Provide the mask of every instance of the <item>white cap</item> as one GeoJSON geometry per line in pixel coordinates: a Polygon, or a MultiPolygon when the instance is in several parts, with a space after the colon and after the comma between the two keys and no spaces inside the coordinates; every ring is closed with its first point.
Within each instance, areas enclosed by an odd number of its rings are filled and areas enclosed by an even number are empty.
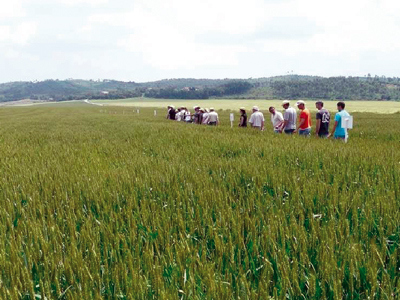
{"type": "Polygon", "coordinates": [[[242,110],[245,110],[245,107],[241,107],[238,109],[242,110]]]}
{"type": "Polygon", "coordinates": [[[305,105],[305,102],[302,100],[298,100],[296,103],[297,106],[301,104],[305,105]]]}
{"type": "Polygon", "coordinates": [[[211,106],[210,111],[214,110],[213,106],[212,108],[211,106]]]}
{"type": "Polygon", "coordinates": [[[200,108],[199,106],[194,106],[193,109],[200,108]]]}
{"type": "Polygon", "coordinates": [[[252,109],[256,111],[260,110],[259,109],[258,106],[253,106],[253,108],[252,109]]]}
{"type": "Polygon", "coordinates": [[[174,105],[170,105],[171,108],[175,108],[175,106],[174,105]]]}
{"type": "Polygon", "coordinates": [[[282,105],[290,104],[290,101],[286,100],[285,99],[282,103],[282,105]]]}

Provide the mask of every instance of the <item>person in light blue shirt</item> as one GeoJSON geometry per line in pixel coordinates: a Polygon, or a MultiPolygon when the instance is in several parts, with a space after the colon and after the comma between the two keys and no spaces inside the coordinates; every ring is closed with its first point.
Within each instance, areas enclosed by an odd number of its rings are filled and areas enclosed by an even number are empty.
{"type": "Polygon", "coordinates": [[[329,137],[333,136],[336,139],[346,140],[347,135],[348,137],[347,129],[342,128],[342,121],[343,117],[347,117],[350,116],[348,112],[344,109],[345,107],[345,103],[343,102],[338,102],[337,105],[338,113],[336,113],[335,118],[335,123],[333,127],[332,132],[327,136],[329,137]]]}

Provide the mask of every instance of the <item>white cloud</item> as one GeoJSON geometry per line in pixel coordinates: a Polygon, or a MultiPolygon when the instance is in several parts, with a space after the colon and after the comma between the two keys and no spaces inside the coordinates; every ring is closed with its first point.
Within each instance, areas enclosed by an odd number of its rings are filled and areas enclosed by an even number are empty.
{"type": "Polygon", "coordinates": [[[36,34],[37,28],[37,24],[34,22],[24,22],[19,25],[16,28],[13,34],[12,39],[13,42],[22,45],[26,45],[32,37],[36,34]]]}
{"type": "Polygon", "coordinates": [[[26,45],[29,41],[36,33],[37,28],[37,24],[33,22],[23,22],[15,27],[7,26],[0,26],[0,42],[6,42],[19,45],[26,45]]]}
{"type": "Polygon", "coordinates": [[[400,25],[398,19],[400,16],[400,9],[392,10],[400,6],[398,3],[391,0],[385,0],[381,2],[377,2],[373,0],[352,0],[354,1],[340,0],[334,1],[302,0],[292,4],[296,9],[296,15],[303,16],[312,19],[319,28],[319,32],[304,40],[275,40],[265,41],[263,50],[271,52],[280,51],[289,55],[299,55],[308,52],[334,56],[347,55],[355,58],[365,51],[389,52],[400,48],[400,25]]]}
{"type": "Polygon", "coordinates": [[[240,54],[255,51],[252,47],[260,47],[258,51],[277,52],[291,56],[300,55],[306,52],[320,53],[324,55],[337,56],[341,54],[356,57],[363,51],[389,51],[400,48],[399,12],[395,13],[392,10],[399,6],[394,0],[385,0],[378,2],[371,0],[343,0],[331,1],[309,0],[275,1],[250,0],[245,2],[224,0],[215,1],[155,0],[138,0],[131,11],[120,13],[99,14],[89,17],[85,30],[95,30],[96,25],[101,24],[118,27],[128,28],[133,32],[117,43],[128,50],[142,53],[143,59],[152,65],[167,69],[181,68],[186,66],[213,65],[218,66],[239,64],[237,58],[240,54]],[[231,41],[222,46],[217,44],[196,42],[196,37],[219,34],[230,36],[231,41]],[[273,26],[278,20],[289,23],[282,27],[287,32],[282,32],[282,36],[286,35],[290,37],[282,39],[279,35],[268,34],[268,26],[273,26]],[[262,30],[266,32],[266,37],[260,37],[250,45],[241,42],[241,38],[262,30]],[[309,24],[315,24],[315,32],[298,36],[288,33],[301,31],[301,19],[304,24],[304,30],[310,30],[309,24]]]}
{"type": "Polygon", "coordinates": [[[139,76],[145,76],[146,80],[175,76],[188,77],[235,77],[265,76],[281,74],[289,70],[304,70],[316,75],[342,74],[350,75],[358,69],[377,74],[390,70],[391,74],[397,76],[400,70],[395,63],[384,66],[390,58],[395,62],[400,61],[400,1],[396,0],[218,0],[113,0],[22,0],[0,1],[0,45],[8,58],[39,56],[42,74],[60,72],[61,78],[65,68],[60,61],[67,61],[71,72],[107,77],[110,70],[114,74],[131,74],[130,70],[135,69],[132,80],[141,80],[139,76]],[[373,61],[379,55],[381,60],[373,61]]]}
{"type": "Polygon", "coordinates": [[[0,26],[0,42],[8,42],[13,44],[22,45],[26,45],[32,37],[36,34],[36,30],[37,26],[36,23],[32,22],[24,22],[14,27],[10,26],[0,26]]]}
{"type": "Polygon", "coordinates": [[[4,52],[6,58],[13,60],[17,60],[21,61],[21,60],[33,62],[31,61],[39,61],[39,59],[37,56],[29,54],[30,53],[24,53],[11,48],[4,52]]]}
{"type": "Polygon", "coordinates": [[[54,2],[55,2],[71,6],[81,5],[84,4],[93,5],[91,6],[101,5],[109,2],[107,1],[109,0],[54,0],[54,2]]]}
{"type": "Polygon", "coordinates": [[[10,31],[10,26],[0,26],[0,42],[5,41],[9,39],[10,39],[11,34],[10,31]]]}
{"type": "Polygon", "coordinates": [[[123,13],[100,14],[89,17],[89,26],[82,27],[82,32],[92,29],[99,24],[105,24],[118,27],[127,27],[133,32],[127,37],[118,41],[118,45],[130,51],[142,53],[143,59],[152,65],[164,69],[191,68],[203,65],[213,65],[218,66],[238,64],[237,55],[248,50],[246,45],[242,45],[236,41],[227,45],[219,45],[196,43],[196,36],[212,33],[218,33],[237,36],[254,33],[260,28],[266,18],[265,5],[262,0],[235,1],[224,0],[216,1],[194,1],[174,0],[168,1],[156,0],[142,1],[135,2],[133,10],[123,13]]]}
{"type": "Polygon", "coordinates": [[[23,8],[22,2],[18,0],[13,0],[15,1],[0,1],[0,21],[1,21],[8,18],[21,17],[25,16],[25,12],[23,8]]]}

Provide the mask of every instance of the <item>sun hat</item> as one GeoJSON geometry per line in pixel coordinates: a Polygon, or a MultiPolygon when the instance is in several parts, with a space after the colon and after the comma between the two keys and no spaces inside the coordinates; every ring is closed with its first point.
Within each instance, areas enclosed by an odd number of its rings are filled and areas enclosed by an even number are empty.
{"type": "Polygon", "coordinates": [[[175,106],[174,105],[170,105],[171,108],[175,108],[175,106]]]}
{"type": "Polygon", "coordinates": [[[194,106],[193,109],[200,108],[199,106],[194,106]]]}
{"type": "Polygon", "coordinates": [[[212,107],[211,106],[210,111],[213,111],[215,109],[212,107]]]}
{"type": "Polygon", "coordinates": [[[253,108],[252,109],[256,111],[260,110],[259,109],[258,106],[253,106],[253,108]]]}
{"type": "Polygon", "coordinates": [[[322,100],[318,100],[317,102],[316,100],[316,104],[322,104],[323,106],[324,102],[322,100]]]}
{"type": "Polygon", "coordinates": [[[285,99],[282,103],[282,105],[290,104],[290,101],[286,100],[285,99]]]}
{"type": "Polygon", "coordinates": [[[241,107],[238,109],[242,110],[245,110],[245,107],[241,107]]]}
{"type": "Polygon", "coordinates": [[[302,104],[305,105],[306,103],[302,100],[298,100],[296,103],[297,106],[302,104]]]}

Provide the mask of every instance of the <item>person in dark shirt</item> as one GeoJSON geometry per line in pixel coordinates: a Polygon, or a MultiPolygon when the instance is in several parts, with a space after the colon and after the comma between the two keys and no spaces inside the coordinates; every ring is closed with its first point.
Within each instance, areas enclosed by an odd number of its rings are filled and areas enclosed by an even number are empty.
{"type": "Polygon", "coordinates": [[[199,110],[199,114],[198,119],[199,123],[197,124],[202,124],[203,120],[203,116],[205,112],[205,109],[201,108],[199,110]]]}
{"type": "Polygon", "coordinates": [[[199,106],[195,106],[192,108],[196,111],[195,112],[193,115],[193,123],[198,124],[200,124],[199,119],[200,113],[199,109],[201,108],[199,106]]]}
{"type": "Polygon", "coordinates": [[[175,107],[171,105],[169,110],[168,113],[168,119],[175,121],[176,114],[175,107]]]}
{"type": "Polygon", "coordinates": [[[247,116],[246,111],[244,107],[241,107],[240,110],[241,115],[240,118],[239,123],[239,127],[247,127],[247,116]]]}
{"type": "Polygon", "coordinates": [[[316,115],[316,135],[319,137],[326,138],[329,134],[330,114],[328,110],[323,107],[324,103],[321,101],[317,101],[315,104],[318,111],[316,115]]]}

